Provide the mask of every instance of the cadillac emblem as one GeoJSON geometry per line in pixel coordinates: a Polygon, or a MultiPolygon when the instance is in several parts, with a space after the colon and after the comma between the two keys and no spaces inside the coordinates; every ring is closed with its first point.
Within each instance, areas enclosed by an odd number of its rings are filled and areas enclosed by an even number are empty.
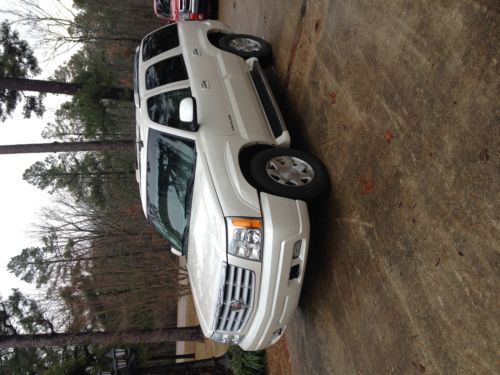
{"type": "Polygon", "coordinates": [[[229,306],[230,311],[238,312],[244,309],[246,306],[243,301],[239,300],[232,300],[229,306]]]}

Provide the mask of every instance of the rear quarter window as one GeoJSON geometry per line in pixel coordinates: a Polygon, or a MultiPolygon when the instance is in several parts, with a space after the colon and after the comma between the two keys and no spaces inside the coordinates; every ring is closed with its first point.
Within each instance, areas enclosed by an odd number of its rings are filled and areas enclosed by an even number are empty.
{"type": "Polygon", "coordinates": [[[161,61],[149,67],[146,71],[146,89],[153,89],[153,88],[171,83],[188,79],[186,68],[182,56],[178,55],[161,61]]]}
{"type": "Polygon", "coordinates": [[[142,58],[144,62],[162,53],[178,46],[179,46],[179,40],[178,33],[177,24],[173,24],[162,28],[150,34],[143,39],[142,54],[142,58]]]}

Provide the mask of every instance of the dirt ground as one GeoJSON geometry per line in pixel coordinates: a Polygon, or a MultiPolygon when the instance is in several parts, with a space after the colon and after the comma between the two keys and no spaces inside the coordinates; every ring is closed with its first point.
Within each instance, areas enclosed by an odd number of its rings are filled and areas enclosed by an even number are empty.
{"type": "Polygon", "coordinates": [[[236,31],[257,35],[272,42],[274,54],[273,73],[277,94],[296,147],[306,150],[324,160],[332,184],[328,195],[311,206],[312,238],[306,276],[299,308],[286,334],[294,374],[500,374],[500,302],[499,296],[500,204],[500,94],[500,2],[494,0],[387,1],[335,0],[220,0],[220,18],[236,31]]]}
{"type": "Polygon", "coordinates": [[[286,334],[274,345],[266,349],[266,374],[279,375],[292,375],[293,373],[291,366],[291,362],[288,347],[287,339],[286,334]]]}

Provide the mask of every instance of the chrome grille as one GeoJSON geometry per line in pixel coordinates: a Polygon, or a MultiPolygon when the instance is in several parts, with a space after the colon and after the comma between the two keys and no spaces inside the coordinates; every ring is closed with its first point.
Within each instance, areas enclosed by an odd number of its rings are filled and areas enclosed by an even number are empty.
{"type": "Polygon", "coordinates": [[[255,272],[228,264],[225,264],[225,274],[221,283],[218,308],[216,318],[215,327],[216,331],[237,332],[243,329],[250,316],[254,304],[255,282],[255,272]]]}

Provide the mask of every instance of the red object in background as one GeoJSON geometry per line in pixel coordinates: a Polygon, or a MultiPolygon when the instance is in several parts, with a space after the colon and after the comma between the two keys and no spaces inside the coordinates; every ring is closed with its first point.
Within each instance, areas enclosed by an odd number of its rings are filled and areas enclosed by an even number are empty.
{"type": "Polygon", "coordinates": [[[175,22],[181,20],[200,20],[208,18],[217,18],[217,0],[153,0],[154,11],[157,17],[167,23],[175,22]]]}
{"type": "Polygon", "coordinates": [[[371,193],[374,193],[376,189],[375,181],[372,175],[368,174],[367,176],[363,176],[358,178],[358,180],[362,194],[367,195],[371,193]]]}
{"type": "Polygon", "coordinates": [[[384,133],[384,140],[388,143],[390,143],[393,138],[394,138],[393,134],[390,130],[386,130],[384,133]]]}
{"type": "Polygon", "coordinates": [[[335,105],[337,102],[337,94],[334,92],[333,91],[330,95],[330,99],[332,104],[335,105]]]}

